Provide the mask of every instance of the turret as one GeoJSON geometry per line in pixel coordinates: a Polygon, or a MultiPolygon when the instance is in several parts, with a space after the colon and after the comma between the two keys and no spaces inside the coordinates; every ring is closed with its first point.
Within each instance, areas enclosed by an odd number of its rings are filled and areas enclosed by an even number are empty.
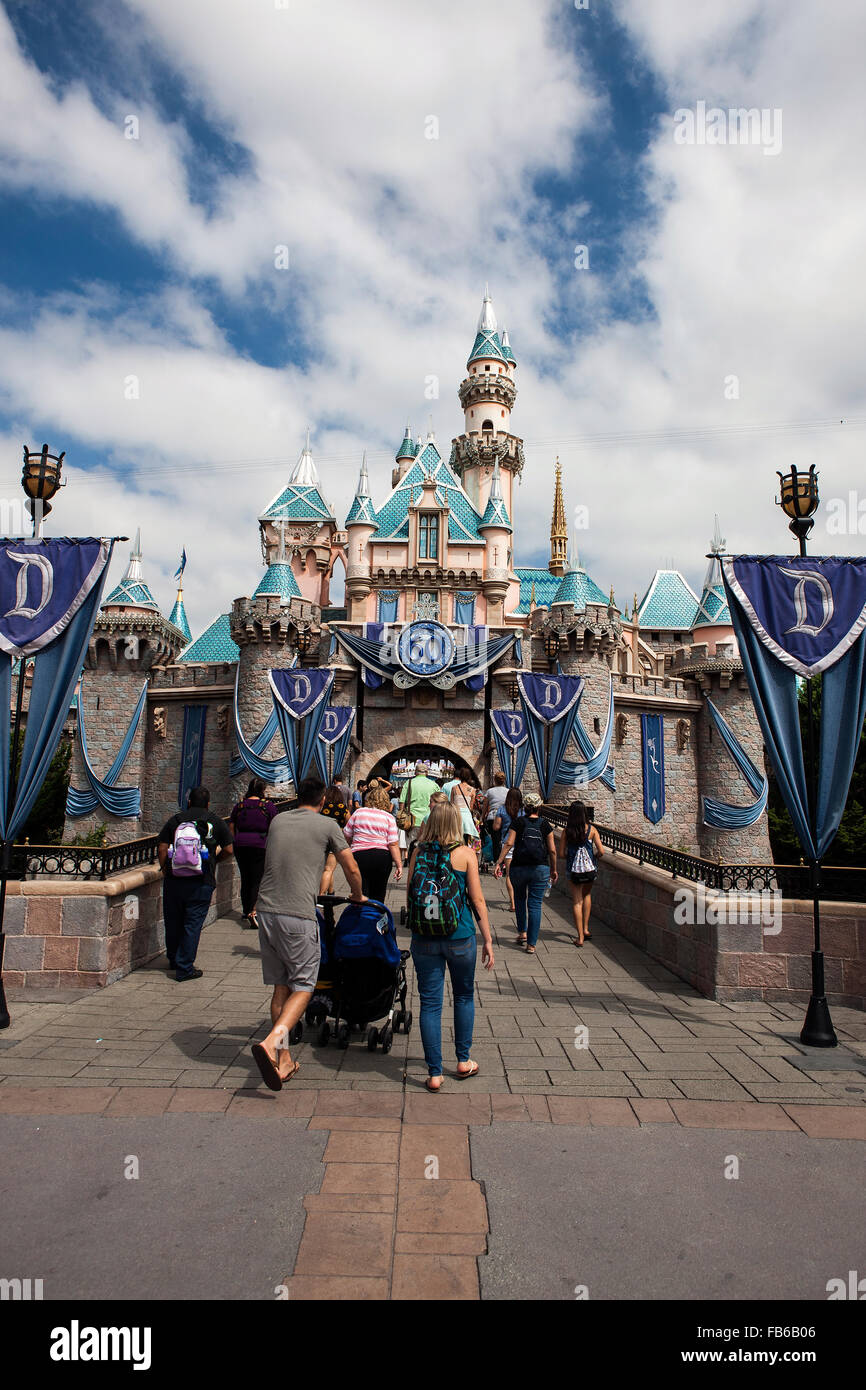
{"type": "MultiPolygon", "coordinates": [[[[369,540],[377,529],[377,519],[370,492],[366,456],[364,452],[356,493],[346,520],[347,543],[346,594],[349,620],[363,622],[365,617],[366,601],[372,589],[372,562],[369,540]]],[[[414,448],[408,424],[406,434],[398,459],[405,458],[410,466],[413,456],[402,451],[414,448]]]]}
{"type": "Polygon", "coordinates": [[[510,555],[512,528],[502,491],[499,459],[495,460],[487,505],[477,531],[485,538],[486,550],[483,590],[487,600],[487,622],[494,625],[504,623],[503,604],[508,592],[511,568],[510,555]]]}
{"type": "Polygon", "coordinates": [[[464,413],[464,434],[453,441],[450,465],[462,480],[464,488],[479,512],[483,513],[486,507],[494,460],[498,458],[503,471],[502,484],[504,500],[510,514],[512,505],[512,476],[522,471],[524,461],[522,442],[510,433],[511,414],[516,398],[514,375],[516,360],[506,333],[500,338],[489,290],[485,286],[485,293],[474,342],[467,363],[467,374],[460,386],[458,394],[464,413]]]}
{"type": "Polygon", "coordinates": [[[726,543],[720,532],[719,519],[716,515],[709,563],[692,630],[695,642],[706,643],[709,654],[715,654],[717,642],[729,644],[735,640],[727,601],[724,591],[719,557],[725,553],[726,543]]]}
{"type": "MultiPolygon", "coordinates": [[[[290,568],[299,595],[311,603],[322,605],[327,602],[327,575],[330,570],[337,533],[337,525],[332,509],[323,497],[310,445],[310,433],[308,428],[304,447],[284,489],[272,499],[259,518],[263,559],[267,566],[280,565],[290,568]]],[[[293,585],[282,575],[283,583],[275,590],[292,597],[293,585]]]]}
{"type": "Polygon", "coordinates": [[[420,445],[413,441],[410,425],[407,421],[404,437],[395,456],[396,465],[392,472],[392,488],[397,486],[400,480],[411,466],[412,462],[419,450],[420,445]]]}

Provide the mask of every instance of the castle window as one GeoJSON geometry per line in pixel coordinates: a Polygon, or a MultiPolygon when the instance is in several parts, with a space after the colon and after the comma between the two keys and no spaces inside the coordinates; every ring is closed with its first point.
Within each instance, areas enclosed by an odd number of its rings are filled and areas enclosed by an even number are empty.
{"type": "Polygon", "coordinates": [[[439,513],[421,513],[419,517],[418,550],[418,558],[438,560],[439,540],[439,513]]]}
{"type": "Polygon", "coordinates": [[[482,430],[486,430],[493,431],[493,422],[489,419],[485,419],[482,424],[482,430]]]}

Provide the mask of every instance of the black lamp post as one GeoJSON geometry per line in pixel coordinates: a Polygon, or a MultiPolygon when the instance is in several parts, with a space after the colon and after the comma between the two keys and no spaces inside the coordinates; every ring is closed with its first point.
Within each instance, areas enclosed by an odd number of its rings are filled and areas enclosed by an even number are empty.
{"type": "Polygon", "coordinates": [[[65,451],[56,456],[49,453],[48,445],[44,444],[41,451],[30,451],[25,444],[23,452],[24,456],[21,485],[28,499],[25,505],[32,518],[34,537],[41,537],[44,517],[52,510],[50,501],[64,483],[60,480],[65,451]]]}
{"type": "MultiPolygon", "coordinates": [[[[800,1039],[804,1044],[816,1047],[832,1047],[838,1044],[825,994],[824,960],[820,939],[820,859],[809,860],[813,913],[814,939],[812,955],[812,990],[800,1039]]],[[[798,539],[801,557],[807,556],[806,540],[814,524],[814,516],[819,504],[817,473],[813,464],[808,473],[800,472],[793,465],[789,474],[778,473],[780,480],[780,498],[776,500],[790,520],[789,528],[798,539]]],[[[813,710],[813,677],[806,678],[807,693],[808,745],[808,792],[810,823],[813,839],[817,842],[817,770],[813,710]]]]}
{"type": "Polygon", "coordinates": [[[545,654],[550,664],[554,662],[559,652],[561,643],[558,634],[549,629],[545,634],[544,641],[544,646],[545,654]]]}
{"type": "Polygon", "coordinates": [[[298,652],[302,661],[308,656],[313,644],[313,634],[309,628],[302,628],[298,630],[296,643],[298,652]]]}

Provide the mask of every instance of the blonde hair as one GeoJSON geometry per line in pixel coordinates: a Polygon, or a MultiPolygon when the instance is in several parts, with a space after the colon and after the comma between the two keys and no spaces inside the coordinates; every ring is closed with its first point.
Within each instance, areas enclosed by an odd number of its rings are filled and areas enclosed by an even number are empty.
{"type": "Polygon", "coordinates": [[[444,845],[462,844],[462,820],[459,810],[446,799],[434,805],[434,798],[431,797],[430,811],[427,819],[421,828],[418,838],[419,843],[436,841],[444,845]]]}
{"type": "Polygon", "coordinates": [[[377,786],[367,793],[364,800],[364,805],[370,807],[390,812],[391,806],[391,798],[382,786],[377,786]]]}

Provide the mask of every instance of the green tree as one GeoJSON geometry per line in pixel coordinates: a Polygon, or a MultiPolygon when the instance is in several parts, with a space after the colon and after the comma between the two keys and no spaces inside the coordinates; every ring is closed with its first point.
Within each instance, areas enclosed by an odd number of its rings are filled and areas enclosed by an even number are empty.
{"type": "MultiPolygon", "coordinates": [[[[58,746],[30,815],[17,837],[19,843],[27,839],[33,844],[49,844],[59,842],[63,832],[66,800],[69,783],[72,748],[71,740],[64,736],[58,746]]],[[[24,729],[22,724],[17,761],[19,774],[24,740],[24,729]]]]}

